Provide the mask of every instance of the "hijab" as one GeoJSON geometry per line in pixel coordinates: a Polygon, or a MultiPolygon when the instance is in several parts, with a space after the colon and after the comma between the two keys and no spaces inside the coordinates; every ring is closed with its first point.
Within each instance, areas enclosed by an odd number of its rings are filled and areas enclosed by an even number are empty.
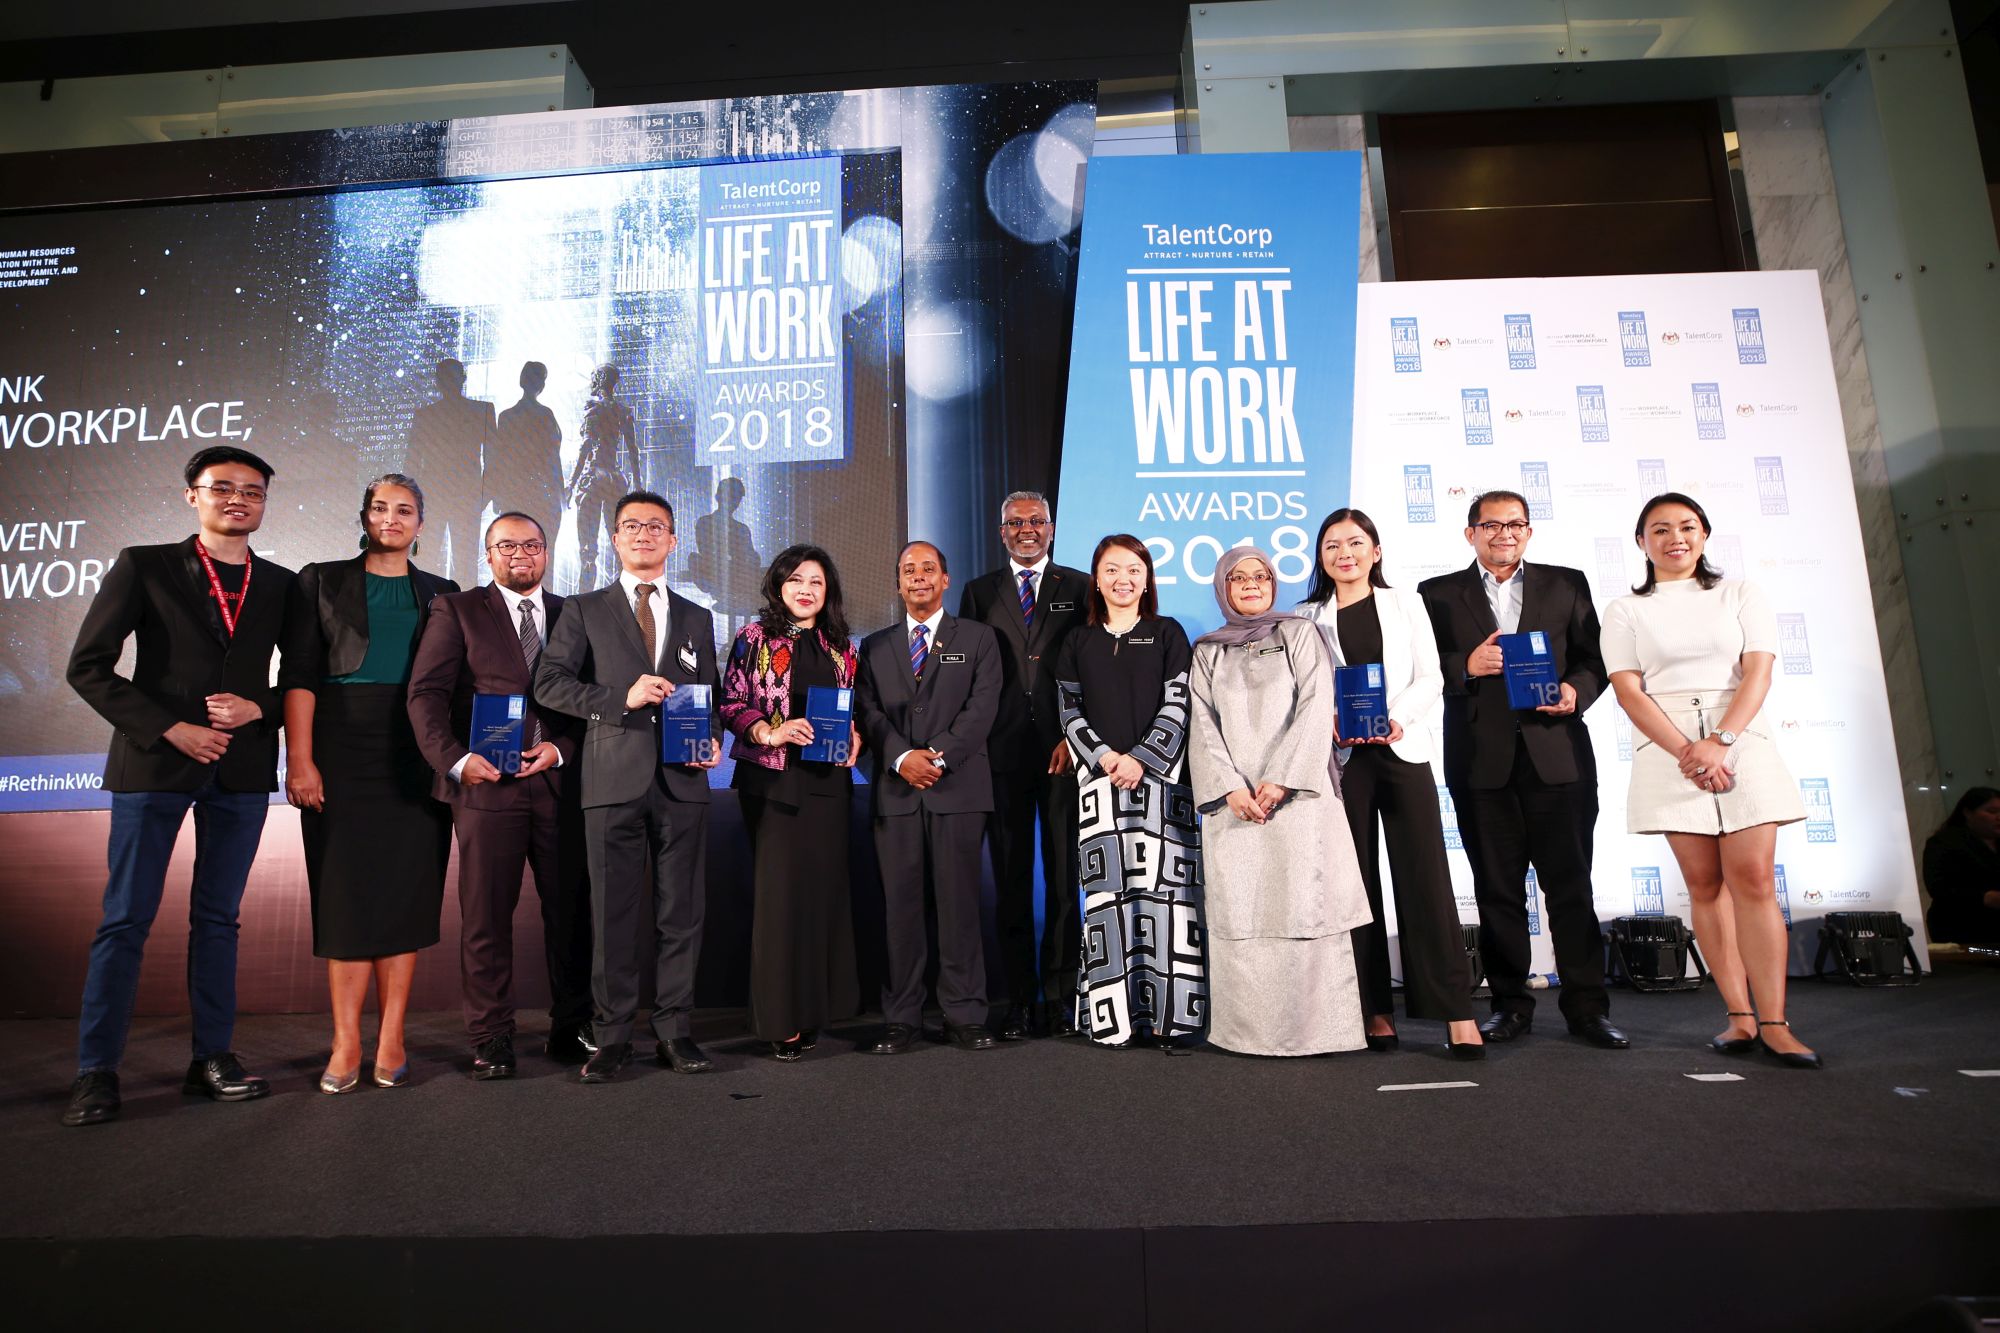
{"type": "Polygon", "coordinates": [[[1277,610],[1275,570],[1269,555],[1259,548],[1245,545],[1232,548],[1224,553],[1217,562],[1212,584],[1212,590],[1225,621],[1224,625],[1200,637],[1198,643],[1216,642],[1226,647],[1240,646],[1256,642],[1269,636],[1281,622],[1303,618],[1291,613],[1277,610]],[[1271,606],[1255,616],[1247,616],[1231,607],[1227,580],[1238,565],[1253,558],[1261,562],[1273,577],[1271,606]]]}

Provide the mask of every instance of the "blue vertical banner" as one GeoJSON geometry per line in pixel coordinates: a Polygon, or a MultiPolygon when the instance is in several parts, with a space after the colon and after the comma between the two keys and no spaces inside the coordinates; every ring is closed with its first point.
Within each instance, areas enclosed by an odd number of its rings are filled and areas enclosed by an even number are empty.
{"type": "Polygon", "coordinates": [[[839,460],[845,456],[842,391],[844,346],[839,299],[841,159],[827,156],[711,166],[700,172],[700,281],[696,461],[704,466],[839,460]]]}
{"type": "Polygon", "coordinates": [[[1059,519],[1064,559],[1082,567],[1099,537],[1124,531],[1144,539],[1154,559],[1161,609],[1195,633],[1218,623],[1210,587],[1216,562],[1225,549],[1251,543],[1273,552],[1283,607],[1302,597],[1313,567],[1312,539],[1323,516],[1348,501],[1361,158],[1356,152],[1104,158],[1090,164],[1062,456],[1059,519]]]}

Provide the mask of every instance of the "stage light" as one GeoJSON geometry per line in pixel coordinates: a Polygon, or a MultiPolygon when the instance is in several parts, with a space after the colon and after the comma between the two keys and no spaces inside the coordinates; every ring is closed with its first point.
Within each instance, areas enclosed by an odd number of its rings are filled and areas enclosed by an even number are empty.
{"type": "Polygon", "coordinates": [[[1709,974],[1691,931],[1677,915],[1626,916],[1613,919],[1604,937],[1609,949],[1607,979],[1620,980],[1641,992],[1694,990],[1702,988],[1709,974]],[[1695,964],[1696,976],[1686,976],[1689,959],[1695,964]]]}
{"type": "Polygon", "coordinates": [[[1813,971],[1814,977],[1828,976],[1826,964],[1830,954],[1847,981],[1858,986],[1915,986],[1924,976],[1911,941],[1914,931],[1895,911],[1829,912],[1822,920],[1813,971]]]}

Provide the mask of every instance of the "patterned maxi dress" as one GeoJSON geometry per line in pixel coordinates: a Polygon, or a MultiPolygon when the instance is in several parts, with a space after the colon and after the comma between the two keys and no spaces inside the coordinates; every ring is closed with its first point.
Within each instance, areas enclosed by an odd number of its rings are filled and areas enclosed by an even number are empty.
{"type": "Polygon", "coordinates": [[[1171,618],[1148,618],[1118,636],[1098,626],[1081,627],[1066,637],[1056,663],[1061,722],[1079,766],[1079,866],[1084,905],[1084,939],[1076,1017],[1079,1028],[1095,1042],[1118,1046],[1142,1036],[1169,1037],[1201,1033],[1208,1021],[1208,987],[1204,951],[1199,817],[1185,779],[1191,646],[1181,626],[1171,618]],[[1111,751],[1130,755],[1145,768],[1142,782],[1129,792],[1116,789],[1098,765],[1111,751]]]}

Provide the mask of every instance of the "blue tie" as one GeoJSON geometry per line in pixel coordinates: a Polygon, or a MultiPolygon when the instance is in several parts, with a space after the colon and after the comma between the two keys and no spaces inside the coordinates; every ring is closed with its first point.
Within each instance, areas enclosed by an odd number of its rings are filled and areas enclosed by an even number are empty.
{"type": "Polygon", "coordinates": [[[910,645],[910,662],[914,677],[920,679],[928,657],[927,637],[929,632],[927,625],[919,624],[912,629],[910,645]]]}
{"type": "Polygon", "coordinates": [[[1031,630],[1034,611],[1035,595],[1034,585],[1035,571],[1027,570],[1020,572],[1019,600],[1025,627],[1031,630]]]}

